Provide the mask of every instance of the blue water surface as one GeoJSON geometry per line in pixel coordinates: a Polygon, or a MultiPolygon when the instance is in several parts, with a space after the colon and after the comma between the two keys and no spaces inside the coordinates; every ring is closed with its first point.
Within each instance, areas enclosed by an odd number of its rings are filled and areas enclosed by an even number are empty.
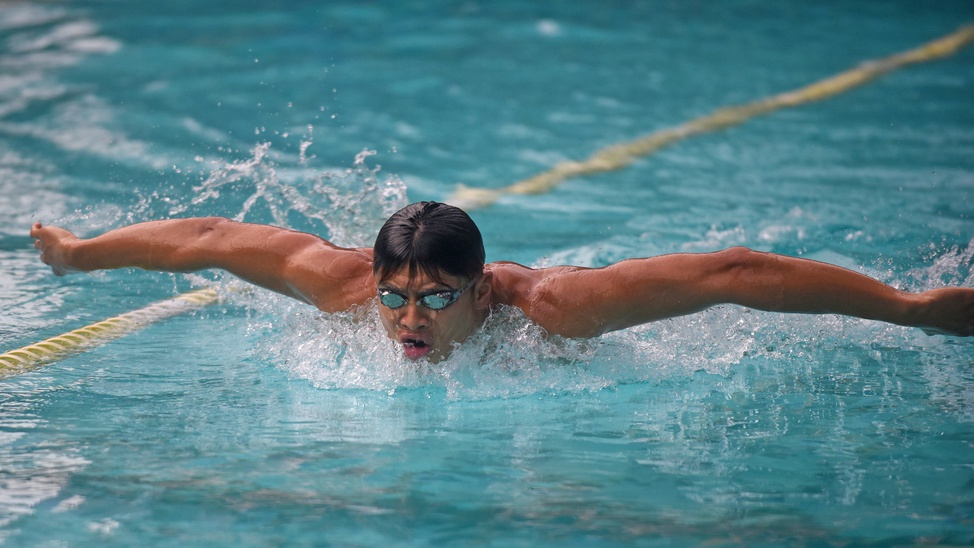
{"type": "MultiPolygon", "coordinates": [[[[448,200],[458,186],[501,188],[599,149],[684,123],[714,110],[771,96],[919,45],[974,23],[974,5],[967,1],[809,2],[473,2],[134,2],[112,1],[5,2],[0,9],[0,351],[10,350],[205,285],[217,285],[226,299],[35,370],[0,380],[0,544],[12,546],[369,546],[486,545],[509,546],[862,545],[974,545],[974,349],[971,341],[855,319],[769,314],[727,306],[586,341],[550,341],[511,310],[502,310],[446,364],[404,364],[376,324],[323,314],[214,273],[178,275],[125,270],[57,278],[38,261],[27,232],[37,219],[91,236],[131,221],[213,214],[310,230],[344,245],[368,245],[387,214],[412,200],[448,200]]],[[[731,128],[682,140],[622,170],[576,178],[540,195],[504,195],[493,206],[470,212],[484,233],[489,260],[598,266],[629,257],[745,246],[839,263],[912,291],[952,284],[974,287],[974,46],[946,58],[905,67],[838,96],[778,111],[731,128]]]]}

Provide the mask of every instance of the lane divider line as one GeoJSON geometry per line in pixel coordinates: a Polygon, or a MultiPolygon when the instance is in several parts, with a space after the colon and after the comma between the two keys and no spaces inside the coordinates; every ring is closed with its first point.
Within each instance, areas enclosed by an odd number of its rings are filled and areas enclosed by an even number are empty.
{"type": "Polygon", "coordinates": [[[206,288],[198,290],[191,291],[166,300],[155,302],[143,308],[101,321],[0,355],[0,379],[20,374],[50,363],[64,357],[82,352],[142,328],[152,323],[213,304],[221,300],[219,295],[214,289],[206,288]]]}
{"type": "Polygon", "coordinates": [[[825,99],[866,83],[882,75],[905,66],[950,56],[974,41],[974,25],[967,25],[950,34],[910,50],[879,59],[865,62],[854,68],[797,89],[744,104],[725,107],[677,126],[660,130],[646,136],[600,149],[586,160],[561,162],[549,170],[505,187],[495,189],[471,187],[459,184],[453,194],[444,201],[467,210],[477,209],[492,205],[502,196],[512,194],[531,195],[549,192],[568,179],[599,173],[620,170],[668,145],[692,136],[724,129],[738,125],[752,118],[785,108],[825,99]]]}

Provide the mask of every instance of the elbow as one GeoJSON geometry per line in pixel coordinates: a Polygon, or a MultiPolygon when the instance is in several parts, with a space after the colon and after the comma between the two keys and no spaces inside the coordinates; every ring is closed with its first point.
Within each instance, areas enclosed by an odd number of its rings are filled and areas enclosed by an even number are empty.
{"type": "Polygon", "coordinates": [[[737,246],[713,253],[715,260],[712,267],[707,273],[710,288],[716,301],[755,307],[767,310],[776,309],[782,297],[780,293],[783,283],[779,270],[775,266],[775,258],[771,254],[757,251],[741,246],[737,246]],[[762,288],[760,292],[753,291],[755,287],[762,288]]]}
{"type": "Polygon", "coordinates": [[[725,280],[725,283],[732,285],[745,279],[753,279],[768,271],[769,261],[772,261],[771,255],[741,246],[737,246],[714,252],[713,256],[717,259],[710,274],[715,275],[725,280]]]}
{"type": "Polygon", "coordinates": [[[738,271],[752,268],[767,257],[766,253],[755,251],[749,248],[741,246],[736,246],[712,253],[719,259],[718,265],[722,270],[729,271],[738,271]]]}
{"type": "Polygon", "coordinates": [[[723,302],[769,311],[787,311],[789,281],[796,275],[793,269],[777,255],[771,253],[755,251],[744,247],[734,247],[719,252],[718,271],[715,275],[717,289],[723,302]]]}
{"type": "Polygon", "coordinates": [[[149,262],[154,265],[149,269],[159,269],[180,272],[198,271],[215,266],[214,259],[219,253],[227,240],[229,227],[236,222],[223,217],[202,217],[184,220],[182,225],[175,225],[167,235],[163,235],[160,240],[169,243],[156,250],[151,250],[149,262]]]}
{"type": "Polygon", "coordinates": [[[232,232],[232,227],[238,223],[227,218],[221,217],[202,217],[193,219],[193,224],[185,237],[185,241],[190,247],[211,248],[226,240],[232,232]]]}
{"type": "Polygon", "coordinates": [[[203,217],[195,219],[197,235],[202,236],[217,232],[228,225],[236,224],[234,223],[236,222],[224,217],[213,216],[209,217],[203,217]]]}

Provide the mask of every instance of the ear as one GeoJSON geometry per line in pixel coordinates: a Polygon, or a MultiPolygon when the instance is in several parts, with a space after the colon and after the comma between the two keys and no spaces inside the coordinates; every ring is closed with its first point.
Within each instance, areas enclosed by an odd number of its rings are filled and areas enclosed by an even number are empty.
{"type": "Polygon", "coordinates": [[[475,293],[475,303],[477,308],[483,310],[490,308],[492,293],[493,273],[489,271],[485,271],[476,285],[474,289],[475,293]]]}

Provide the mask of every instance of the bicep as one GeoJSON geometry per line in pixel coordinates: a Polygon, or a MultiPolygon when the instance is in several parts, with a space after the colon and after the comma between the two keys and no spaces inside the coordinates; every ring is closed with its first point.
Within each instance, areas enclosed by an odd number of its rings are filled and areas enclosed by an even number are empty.
{"type": "Polygon", "coordinates": [[[234,222],[228,220],[216,219],[200,226],[195,237],[185,239],[185,243],[172,251],[170,259],[173,269],[186,270],[197,270],[213,268],[227,271],[249,282],[283,293],[287,293],[287,277],[289,262],[293,257],[319,243],[320,239],[312,235],[295,232],[277,227],[234,222]]]}
{"type": "Polygon", "coordinates": [[[270,226],[228,222],[217,225],[201,234],[195,250],[188,250],[189,254],[208,268],[219,268],[251,283],[300,300],[326,310],[337,310],[347,308],[349,302],[356,299],[361,300],[363,282],[371,273],[371,261],[367,250],[340,248],[315,235],[270,226]]]}
{"type": "Polygon", "coordinates": [[[550,333],[573,337],[592,336],[645,323],[695,312],[729,300],[728,285],[734,274],[726,265],[725,257],[715,254],[674,254],[648,258],[632,259],[600,268],[557,267],[538,271],[537,280],[532,289],[530,314],[550,333]]]}

